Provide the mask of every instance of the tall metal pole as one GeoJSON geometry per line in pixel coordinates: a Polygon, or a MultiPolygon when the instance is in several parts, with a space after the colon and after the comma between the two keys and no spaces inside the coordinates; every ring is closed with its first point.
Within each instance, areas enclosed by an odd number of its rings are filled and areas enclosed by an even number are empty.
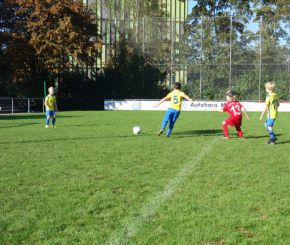
{"type": "Polygon", "coordinates": [[[143,55],[145,54],[145,17],[143,17],[143,41],[142,45],[143,55]]]}
{"type": "Polygon", "coordinates": [[[170,87],[172,86],[173,80],[173,50],[174,46],[173,48],[174,31],[174,26],[173,28],[174,20],[172,16],[171,18],[171,65],[170,80],[170,87]]]}
{"type": "MultiPolygon", "coordinates": [[[[143,17],[143,42],[142,46],[143,52],[143,57],[145,60],[145,17],[143,17]]],[[[145,70],[145,64],[143,64],[143,68],[142,81],[142,92],[144,92],[145,85],[145,81],[144,79],[145,73],[144,68],[145,70]]]]}
{"type": "Polygon", "coordinates": [[[14,99],[12,97],[11,102],[11,114],[14,114],[14,99]]]}
{"type": "Polygon", "coordinates": [[[202,74],[202,70],[203,54],[203,17],[201,17],[201,38],[200,43],[201,41],[200,48],[201,48],[200,53],[201,51],[200,56],[200,84],[199,84],[200,86],[199,87],[200,99],[202,99],[202,78],[203,80],[202,74]]]}
{"type": "Polygon", "coordinates": [[[27,102],[28,104],[28,113],[32,112],[31,111],[30,104],[30,99],[29,97],[27,102]]]}
{"type": "Polygon", "coordinates": [[[229,60],[230,58],[229,63],[230,63],[229,66],[229,89],[233,88],[232,87],[232,34],[233,22],[233,18],[231,15],[230,20],[230,49],[229,60]]]}
{"type": "Polygon", "coordinates": [[[288,75],[289,84],[288,85],[289,100],[290,102],[290,58],[288,58],[287,61],[288,75]]]}
{"type": "Polygon", "coordinates": [[[114,55],[116,59],[117,53],[117,21],[116,14],[114,20],[115,25],[114,30],[114,37],[115,35],[114,40],[114,55]]]}
{"type": "Polygon", "coordinates": [[[44,99],[46,97],[47,89],[46,85],[46,81],[45,80],[43,84],[44,94],[44,99]]]}
{"type": "Polygon", "coordinates": [[[260,59],[259,64],[260,62],[259,67],[259,103],[261,100],[261,86],[262,70],[262,28],[263,22],[263,18],[261,15],[260,20],[260,59]]]}

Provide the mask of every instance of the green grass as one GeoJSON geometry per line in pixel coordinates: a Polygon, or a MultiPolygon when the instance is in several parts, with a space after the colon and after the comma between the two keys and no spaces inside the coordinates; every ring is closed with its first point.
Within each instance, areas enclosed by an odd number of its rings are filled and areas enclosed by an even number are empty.
{"type": "Polygon", "coordinates": [[[235,138],[233,129],[229,132],[234,136],[231,141],[221,140],[220,125],[226,114],[200,112],[182,112],[171,138],[156,137],[164,112],[59,112],[56,129],[45,129],[43,115],[0,116],[0,244],[103,244],[115,240],[122,244],[290,244],[290,159],[289,155],[290,143],[290,115],[282,112],[275,126],[279,140],[277,145],[273,146],[266,145],[267,137],[263,123],[258,120],[258,114],[251,113],[251,121],[244,121],[243,129],[248,140],[244,141],[235,138]],[[137,137],[132,134],[133,125],[140,125],[143,133],[137,137]]]}

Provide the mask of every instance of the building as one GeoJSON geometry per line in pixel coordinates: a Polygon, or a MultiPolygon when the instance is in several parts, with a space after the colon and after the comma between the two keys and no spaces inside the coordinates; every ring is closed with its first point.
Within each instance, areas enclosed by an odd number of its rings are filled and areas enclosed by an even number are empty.
{"type": "Polygon", "coordinates": [[[184,64],[180,70],[178,55],[179,51],[176,47],[176,43],[180,42],[181,37],[184,33],[184,25],[188,12],[188,0],[158,0],[154,1],[142,0],[84,0],[84,3],[95,10],[102,37],[102,49],[101,56],[98,60],[97,67],[101,68],[105,66],[113,55],[117,47],[116,45],[121,33],[125,33],[134,32],[134,42],[142,44],[144,54],[154,53],[154,47],[158,47],[162,42],[170,40],[171,43],[170,54],[166,60],[165,58],[160,66],[167,67],[170,83],[178,81],[186,84],[186,69],[184,64]],[[159,31],[155,28],[163,29],[165,34],[155,34],[159,31]],[[152,8],[155,14],[149,14],[152,8]],[[156,8],[160,9],[157,12],[156,8]]]}

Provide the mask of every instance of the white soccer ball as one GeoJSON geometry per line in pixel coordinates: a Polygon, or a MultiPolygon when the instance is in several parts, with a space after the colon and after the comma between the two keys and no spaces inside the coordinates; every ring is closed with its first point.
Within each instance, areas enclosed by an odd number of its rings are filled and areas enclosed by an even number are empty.
{"type": "Polygon", "coordinates": [[[133,129],[133,134],[136,135],[140,134],[141,132],[141,128],[138,126],[134,126],[133,129]]]}

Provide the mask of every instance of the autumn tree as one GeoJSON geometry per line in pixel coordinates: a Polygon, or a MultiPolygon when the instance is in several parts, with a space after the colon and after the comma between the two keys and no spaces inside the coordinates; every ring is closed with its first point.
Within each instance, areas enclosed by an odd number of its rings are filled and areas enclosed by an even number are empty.
{"type": "Polygon", "coordinates": [[[78,1],[64,0],[60,1],[44,0],[16,0],[20,8],[18,12],[20,14],[26,13],[27,17],[27,31],[30,36],[29,44],[34,48],[38,57],[44,62],[45,66],[49,71],[57,73],[74,65],[77,64],[82,67],[91,66],[95,64],[100,46],[99,36],[97,32],[97,26],[91,11],[83,5],[82,1],[78,1]]]}
{"type": "Polygon", "coordinates": [[[0,83],[2,95],[9,94],[14,95],[18,94],[22,95],[29,90],[33,93],[33,84],[29,80],[37,71],[38,67],[35,50],[29,43],[29,34],[27,33],[26,24],[27,16],[23,13],[18,12],[19,10],[19,5],[13,0],[7,0],[0,4],[0,83]],[[19,89],[20,86],[27,89],[19,89]]]}

